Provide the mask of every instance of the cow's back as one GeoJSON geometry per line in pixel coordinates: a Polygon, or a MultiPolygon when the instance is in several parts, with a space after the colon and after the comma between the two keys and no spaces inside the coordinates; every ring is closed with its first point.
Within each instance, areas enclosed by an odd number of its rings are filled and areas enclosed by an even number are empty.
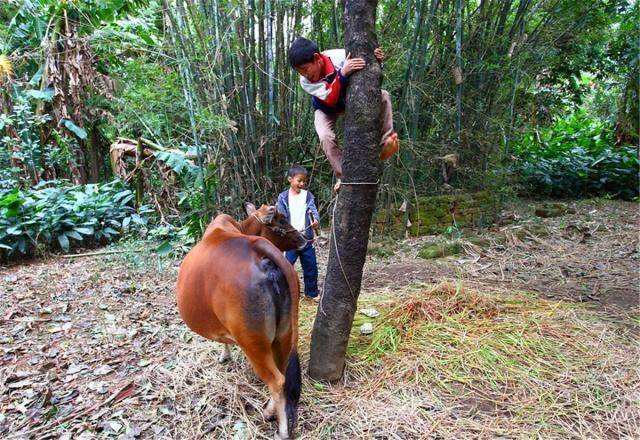
{"type": "Polygon", "coordinates": [[[177,303],[181,317],[192,330],[204,337],[224,342],[224,337],[229,338],[229,317],[237,308],[242,307],[242,292],[246,289],[246,285],[256,271],[255,257],[248,239],[240,234],[219,229],[207,233],[202,240],[187,254],[180,267],[177,284],[177,303]]]}

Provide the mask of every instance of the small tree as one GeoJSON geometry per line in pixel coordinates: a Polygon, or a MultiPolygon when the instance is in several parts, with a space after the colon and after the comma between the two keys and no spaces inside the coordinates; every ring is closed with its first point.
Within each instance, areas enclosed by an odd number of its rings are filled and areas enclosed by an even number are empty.
{"type": "Polygon", "coordinates": [[[363,57],[368,65],[364,69],[351,75],[346,100],[345,136],[343,162],[343,184],[336,202],[330,251],[324,293],[313,328],[309,374],[316,379],[336,381],[343,375],[346,350],[359,295],[372,215],[374,210],[380,170],[379,149],[380,136],[381,70],[374,56],[374,50],[377,46],[375,31],[375,14],[378,0],[345,0],[345,50],[354,57],[363,57]]]}

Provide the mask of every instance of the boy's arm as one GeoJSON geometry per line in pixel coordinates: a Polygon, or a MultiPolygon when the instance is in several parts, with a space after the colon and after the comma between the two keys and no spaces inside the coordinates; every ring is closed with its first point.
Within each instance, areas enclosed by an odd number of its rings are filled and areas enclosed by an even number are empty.
{"type": "Polygon", "coordinates": [[[284,215],[288,218],[289,217],[285,203],[283,194],[279,194],[276,206],[277,211],[284,215]]]}
{"type": "Polygon", "coordinates": [[[319,222],[320,218],[317,208],[315,204],[315,199],[313,195],[314,194],[309,193],[310,197],[309,198],[308,204],[308,208],[311,212],[315,220],[319,222]]]}

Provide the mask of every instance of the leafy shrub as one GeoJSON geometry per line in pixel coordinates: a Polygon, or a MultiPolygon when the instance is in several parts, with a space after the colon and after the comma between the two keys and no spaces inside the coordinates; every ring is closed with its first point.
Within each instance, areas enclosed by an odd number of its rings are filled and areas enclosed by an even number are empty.
{"type": "MultiPolygon", "coordinates": [[[[48,114],[38,115],[35,110],[35,102],[40,101],[50,102],[53,96],[53,90],[48,89],[44,91],[34,90],[20,90],[15,88],[14,103],[11,111],[0,114],[0,190],[13,187],[19,185],[26,186],[39,181],[46,175],[62,175],[71,163],[75,162],[72,152],[77,145],[77,140],[66,136],[58,129],[52,129],[44,144],[41,139],[41,130],[52,120],[48,114]]],[[[60,123],[79,138],[84,139],[88,136],[86,131],[68,119],[62,119],[60,123]]]]}
{"type": "Polygon", "coordinates": [[[134,194],[119,181],[102,184],[93,184],[74,186],[58,181],[49,181],[40,184],[30,190],[24,191],[17,189],[0,192],[0,258],[16,257],[20,254],[30,256],[35,250],[50,249],[60,249],[66,252],[78,245],[88,246],[108,242],[117,238],[124,232],[142,227],[148,222],[143,215],[149,211],[146,207],[137,214],[132,205],[134,194]]]}
{"type": "Polygon", "coordinates": [[[190,231],[188,226],[178,227],[170,224],[166,224],[150,229],[147,235],[147,239],[155,241],[159,243],[155,250],[157,254],[161,257],[169,256],[174,257],[184,256],[194,245],[199,235],[195,236],[190,231]]]}
{"type": "Polygon", "coordinates": [[[609,124],[592,117],[583,111],[578,111],[566,117],[556,120],[553,125],[537,132],[533,131],[525,134],[515,148],[516,160],[515,171],[520,177],[527,191],[532,194],[556,197],[574,197],[606,194],[627,199],[631,199],[638,196],[638,175],[640,163],[636,149],[631,146],[614,146],[613,131],[609,124]]]}

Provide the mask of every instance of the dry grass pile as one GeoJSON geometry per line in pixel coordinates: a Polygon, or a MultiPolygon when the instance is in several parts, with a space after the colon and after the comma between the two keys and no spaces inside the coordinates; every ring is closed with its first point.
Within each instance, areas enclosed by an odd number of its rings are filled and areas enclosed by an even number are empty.
{"type": "MultiPolygon", "coordinates": [[[[363,297],[360,307],[376,307],[382,314],[373,319],[357,315],[348,354],[349,363],[343,383],[333,386],[317,383],[305,377],[298,432],[302,438],[426,438],[430,437],[467,438],[506,436],[620,438],[640,432],[640,371],[637,362],[640,351],[633,335],[600,319],[580,305],[543,301],[524,295],[497,297],[466,290],[460,285],[442,284],[433,288],[414,288],[393,297],[363,297]],[[367,336],[357,334],[358,323],[374,322],[374,334],[367,336]]],[[[170,431],[175,438],[199,438],[211,434],[224,438],[272,438],[274,426],[262,420],[261,410],[268,397],[267,390],[254,375],[243,356],[236,349],[232,365],[218,366],[213,344],[197,340],[181,348],[174,366],[154,372],[150,381],[162,389],[167,414],[175,414],[170,431]]],[[[309,336],[315,309],[306,303],[301,309],[301,349],[305,367],[308,361],[309,336]]]]}
{"type": "Polygon", "coordinates": [[[453,316],[465,315],[463,319],[472,319],[476,317],[493,318],[498,311],[493,302],[486,297],[473,292],[468,292],[459,285],[455,285],[448,283],[444,283],[431,290],[423,291],[414,296],[409,296],[400,300],[389,313],[388,317],[394,322],[402,321],[411,326],[420,325],[424,320],[442,322],[453,316]]]}

